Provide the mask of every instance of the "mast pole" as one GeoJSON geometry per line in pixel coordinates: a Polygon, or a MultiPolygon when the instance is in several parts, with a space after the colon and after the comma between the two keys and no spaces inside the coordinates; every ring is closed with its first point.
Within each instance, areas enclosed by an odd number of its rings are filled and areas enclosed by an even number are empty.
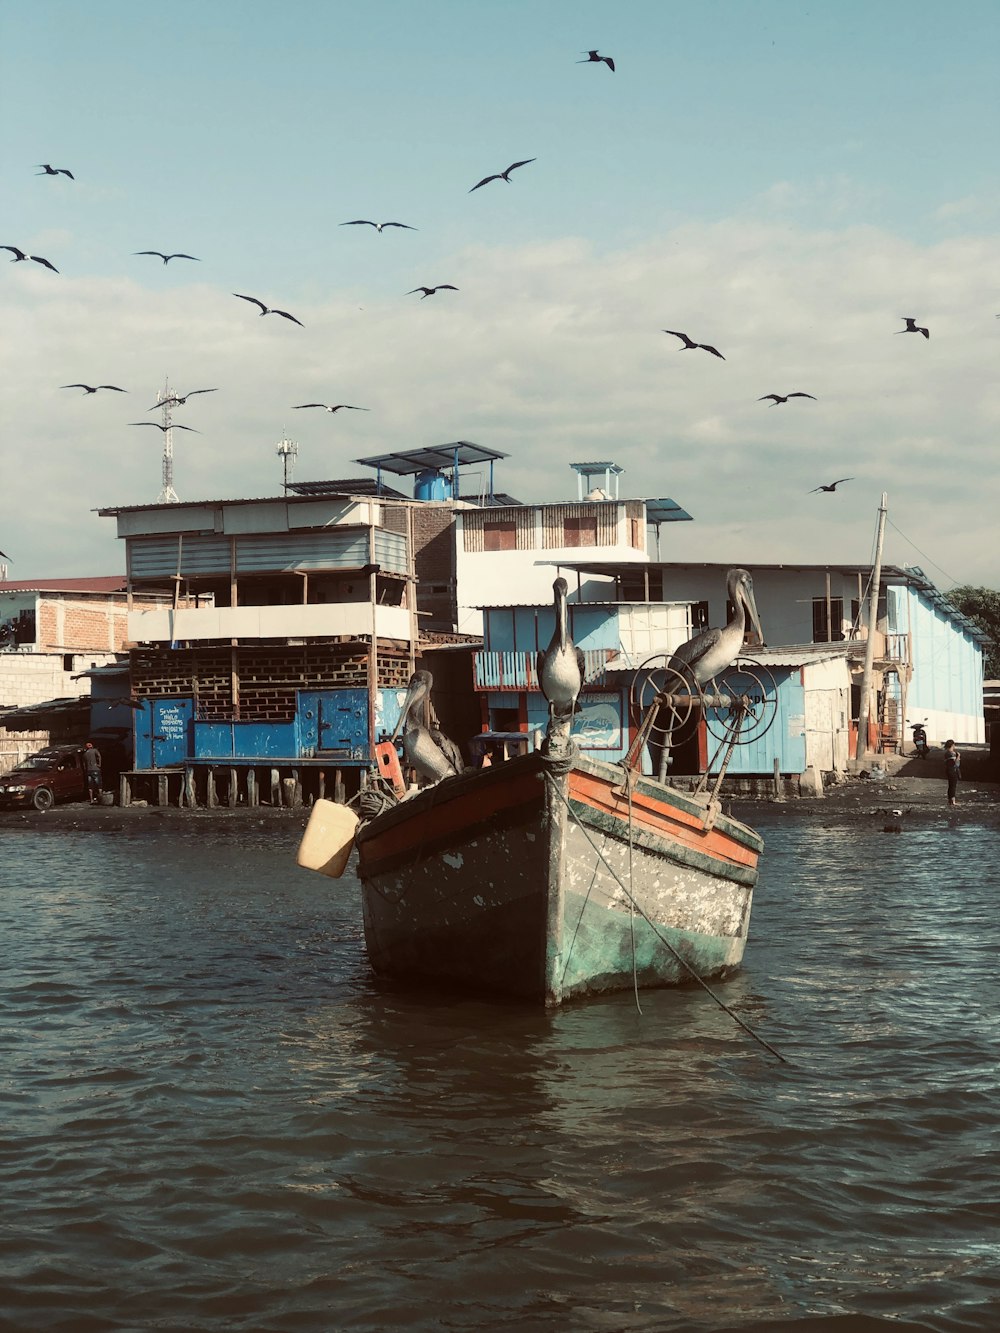
{"type": "Polygon", "coordinates": [[[856,756],[860,761],[869,753],[868,737],[871,708],[871,690],[879,593],[881,578],[882,555],[887,508],[887,494],[883,492],[879,509],[874,563],[869,598],[867,634],[860,698],[856,756]]]}

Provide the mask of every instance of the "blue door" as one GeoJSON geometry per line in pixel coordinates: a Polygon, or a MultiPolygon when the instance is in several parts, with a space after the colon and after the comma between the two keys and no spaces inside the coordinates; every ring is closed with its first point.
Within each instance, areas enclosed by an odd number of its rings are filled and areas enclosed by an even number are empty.
{"type": "Polygon", "coordinates": [[[317,753],[352,759],[365,760],[369,759],[368,744],[368,691],[363,689],[350,689],[327,692],[319,696],[318,739],[317,753]]]}
{"type": "Polygon", "coordinates": [[[152,701],[152,768],[160,768],[179,765],[193,755],[193,701],[189,699],[160,699],[152,701]]]}

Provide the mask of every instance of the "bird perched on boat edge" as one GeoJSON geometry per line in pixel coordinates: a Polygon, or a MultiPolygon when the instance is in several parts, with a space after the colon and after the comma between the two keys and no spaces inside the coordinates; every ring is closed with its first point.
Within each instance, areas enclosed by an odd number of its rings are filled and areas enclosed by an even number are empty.
{"type": "Polygon", "coordinates": [[[747,569],[733,568],[727,574],[727,596],[734,609],[725,628],[711,628],[698,633],[675,650],[667,665],[702,686],[730,666],[742,652],[748,618],[762,645],[764,640],[754,596],[752,578],[747,569]]]}
{"type": "Polygon", "coordinates": [[[417,716],[418,705],[422,714],[427,714],[433,679],[431,672],[419,669],[411,675],[400,716],[390,740],[395,741],[402,730],[402,747],[407,763],[422,777],[429,782],[436,782],[463,772],[464,764],[460,750],[437,726],[431,726],[426,716],[417,716]]]}
{"type": "Polygon", "coordinates": [[[930,336],[928,327],[916,325],[915,317],[899,317],[904,320],[906,327],[902,330],[897,330],[896,333],[920,333],[928,340],[930,336]]]}
{"type": "Polygon", "coordinates": [[[538,654],[536,665],[539,686],[548,703],[550,717],[571,717],[585,677],[585,660],[583,652],[573,642],[568,630],[567,581],[560,576],[553,583],[555,618],[555,628],[547,648],[538,654]]]}
{"type": "Polygon", "coordinates": [[[600,55],[597,50],[591,50],[586,53],[586,59],[575,63],[605,63],[612,72],[616,71],[613,59],[609,57],[600,55]]]}

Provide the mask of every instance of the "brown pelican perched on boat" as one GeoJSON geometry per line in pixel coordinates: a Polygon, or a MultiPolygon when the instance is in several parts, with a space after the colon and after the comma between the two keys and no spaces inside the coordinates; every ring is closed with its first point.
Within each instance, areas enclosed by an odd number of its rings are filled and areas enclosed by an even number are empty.
{"type": "Polygon", "coordinates": [[[731,665],[740,654],[743,648],[748,617],[762,644],[764,640],[753,592],[752,577],[746,569],[736,568],[729,571],[727,577],[727,596],[734,609],[731,618],[725,627],[708,629],[699,633],[675,650],[668,665],[698,684],[703,685],[731,665]]]}
{"type": "Polygon", "coordinates": [[[459,774],[463,770],[464,764],[459,748],[435,726],[427,725],[426,713],[433,681],[432,674],[424,669],[413,673],[408,683],[407,693],[399,719],[390,739],[394,741],[402,730],[402,746],[407,763],[423,778],[431,783],[459,774]],[[420,714],[415,713],[419,706],[420,714]]]}
{"type": "Polygon", "coordinates": [[[571,717],[584,680],[585,670],[584,654],[573,642],[569,634],[567,605],[568,583],[560,576],[553,584],[556,625],[547,650],[537,655],[537,672],[540,688],[548,703],[550,717],[571,717]]]}

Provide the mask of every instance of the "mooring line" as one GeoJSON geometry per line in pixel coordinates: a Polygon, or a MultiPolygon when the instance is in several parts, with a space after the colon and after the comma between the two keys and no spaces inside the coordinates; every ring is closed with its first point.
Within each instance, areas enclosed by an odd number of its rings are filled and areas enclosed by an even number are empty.
{"type": "Polygon", "coordinates": [[[663,935],[623,883],[600,849],[594,842],[585,826],[577,815],[568,799],[559,789],[550,775],[546,774],[547,779],[590,845],[634,908],[646,921],[657,937],[691,976],[728,1015],[756,1041],[771,1053],[782,1063],[790,1063],[773,1046],[760,1036],[719,997],[671,943],[663,935]]]}

